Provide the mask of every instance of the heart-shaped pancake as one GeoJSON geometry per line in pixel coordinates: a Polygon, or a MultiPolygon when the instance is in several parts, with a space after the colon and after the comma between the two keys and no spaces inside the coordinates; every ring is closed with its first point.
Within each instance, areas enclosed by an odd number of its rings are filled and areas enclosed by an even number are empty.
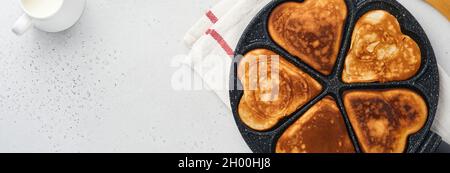
{"type": "Polygon", "coordinates": [[[348,83],[369,82],[385,82],[407,80],[417,73],[421,65],[421,54],[420,49],[416,42],[408,36],[402,33],[399,23],[395,17],[387,12],[382,10],[374,10],[363,15],[358,21],[353,32],[351,47],[346,58],[342,77],[344,82],[348,83]]]}
{"type": "Polygon", "coordinates": [[[242,84],[244,91],[238,109],[241,120],[249,127],[256,130],[268,130],[278,123],[281,119],[291,114],[320,93],[323,87],[315,80],[307,74],[303,72],[295,66],[291,64],[286,60],[272,51],[265,49],[256,49],[246,54],[239,63],[238,70],[238,77],[242,84]]]}
{"type": "Polygon", "coordinates": [[[335,101],[332,97],[328,96],[323,99],[313,106],[282,134],[277,143],[276,150],[277,153],[351,153],[355,152],[355,149],[350,138],[342,115],[335,101]]]}
{"type": "Polygon", "coordinates": [[[375,91],[361,90],[349,91],[344,94],[344,105],[351,123],[360,143],[363,152],[372,153],[399,153],[404,152],[408,136],[416,132],[422,128],[426,121],[428,112],[427,106],[423,98],[413,91],[406,89],[392,89],[388,90],[379,90],[375,91]]]}
{"type": "Polygon", "coordinates": [[[268,29],[270,35],[275,42],[291,54],[297,57],[316,70],[328,76],[331,73],[335,64],[339,50],[343,31],[343,27],[347,14],[347,7],[344,0],[306,0],[303,2],[285,2],[276,7],[271,13],[268,22],[268,29]]]}

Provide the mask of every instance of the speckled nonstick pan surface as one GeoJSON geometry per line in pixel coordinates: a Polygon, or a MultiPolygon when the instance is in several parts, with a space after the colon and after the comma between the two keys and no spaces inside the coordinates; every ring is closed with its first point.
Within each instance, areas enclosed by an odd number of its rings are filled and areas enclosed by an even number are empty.
{"type": "MultiPolygon", "coordinates": [[[[439,95],[439,77],[436,59],[431,45],[423,29],[412,15],[400,4],[393,0],[346,0],[348,11],[348,15],[344,25],[342,42],[335,67],[331,75],[325,76],[314,70],[312,68],[288,53],[274,42],[269,35],[267,27],[268,19],[272,10],[278,5],[288,0],[274,0],[262,9],[254,18],[243,33],[235,51],[235,57],[232,64],[230,76],[230,100],[233,113],[238,127],[243,137],[253,152],[260,153],[273,153],[278,139],[287,128],[291,125],[311,107],[326,96],[330,95],[335,98],[342,113],[356,152],[361,152],[360,147],[344,108],[342,96],[343,92],[352,89],[378,89],[401,88],[408,88],[415,91],[423,96],[426,101],[428,108],[428,118],[425,125],[416,133],[409,136],[407,146],[405,152],[409,153],[424,152],[434,152],[441,141],[440,137],[430,131],[436,112],[439,95]],[[236,89],[242,87],[237,75],[237,65],[240,61],[241,55],[258,48],[263,48],[271,50],[283,57],[303,71],[307,73],[322,84],[324,89],[320,95],[316,97],[297,111],[281,121],[271,129],[266,131],[257,131],[250,128],[241,121],[238,112],[239,103],[244,91],[236,89]],[[375,9],[386,10],[397,18],[401,26],[402,32],[410,37],[417,42],[421,50],[422,64],[417,75],[406,81],[382,83],[347,84],[342,82],[342,74],[345,57],[350,46],[352,31],[358,19],[367,12],[375,9]]],[[[289,1],[302,2],[304,0],[291,0],[289,1]]]]}

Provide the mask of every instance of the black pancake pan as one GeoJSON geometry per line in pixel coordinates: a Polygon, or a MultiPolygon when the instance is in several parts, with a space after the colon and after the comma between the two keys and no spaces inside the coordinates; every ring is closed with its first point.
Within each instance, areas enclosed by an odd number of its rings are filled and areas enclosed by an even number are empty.
{"type": "MultiPolygon", "coordinates": [[[[343,31],[343,37],[339,54],[332,74],[328,76],[323,75],[288,53],[274,42],[269,35],[267,27],[268,19],[272,10],[278,5],[288,0],[273,0],[260,11],[254,18],[243,33],[239,42],[235,50],[235,57],[232,64],[230,75],[230,100],[233,113],[235,119],[238,127],[243,137],[253,152],[260,153],[273,153],[278,139],[284,131],[311,107],[327,95],[332,96],[337,102],[346,123],[349,134],[357,152],[361,152],[358,141],[350,123],[343,105],[342,95],[344,91],[352,89],[373,89],[406,88],[416,91],[423,96],[426,101],[428,108],[428,118],[425,124],[421,130],[414,134],[409,136],[406,153],[415,153],[434,152],[441,142],[441,138],[430,130],[436,113],[439,95],[439,77],[436,59],[431,45],[423,29],[413,16],[401,5],[397,2],[392,0],[345,0],[348,8],[348,14],[343,31]],[[322,84],[324,88],[322,93],[307,104],[286,118],[282,120],[273,128],[267,131],[257,131],[250,128],[241,121],[238,112],[238,108],[240,100],[243,94],[241,83],[237,77],[237,65],[242,57],[248,52],[258,48],[263,48],[271,50],[278,54],[314,78],[322,84]],[[422,64],[420,69],[416,76],[406,81],[381,83],[344,84],[341,79],[341,74],[343,70],[344,59],[350,46],[352,32],[355,24],[359,17],[369,11],[377,9],[386,10],[397,18],[401,26],[402,32],[409,36],[417,42],[421,50],[422,56],[422,64]]],[[[302,2],[304,0],[291,0],[289,1],[302,2]]]]}

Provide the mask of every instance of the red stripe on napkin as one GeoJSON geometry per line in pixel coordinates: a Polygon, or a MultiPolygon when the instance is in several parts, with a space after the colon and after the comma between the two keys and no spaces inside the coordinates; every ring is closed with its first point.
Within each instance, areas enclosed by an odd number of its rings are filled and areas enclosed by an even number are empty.
{"type": "Polygon", "coordinates": [[[227,54],[227,55],[232,56],[234,56],[234,52],[229,45],[217,31],[213,29],[207,29],[209,30],[205,33],[211,35],[217,42],[227,54]]]}
{"type": "Polygon", "coordinates": [[[215,14],[211,11],[208,11],[206,14],[206,15],[211,22],[215,24],[218,20],[218,19],[215,14]]]}

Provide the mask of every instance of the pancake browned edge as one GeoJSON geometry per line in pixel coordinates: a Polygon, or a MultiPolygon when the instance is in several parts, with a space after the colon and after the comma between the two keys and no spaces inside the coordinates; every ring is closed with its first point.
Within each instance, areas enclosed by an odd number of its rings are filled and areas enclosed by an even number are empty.
{"type": "Polygon", "coordinates": [[[306,0],[303,2],[285,2],[276,7],[271,13],[268,23],[268,27],[269,33],[273,40],[291,54],[297,57],[316,70],[326,75],[331,74],[337,58],[341,42],[344,22],[347,16],[347,7],[344,0],[306,0]]]}
{"type": "Polygon", "coordinates": [[[335,101],[332,97],[328,96],[320,101],[310,109],[285,131],[278,141],[276,148],[276,153],[354,153],[355,149],[350,138],[342,115],[335,101]]]}
{"type": "Polygon", "coordinates": [[[245,55],[239,64],[238,71],[238,76],[243,85],[244,93],[240,101],[238,109],[241,120],[249,127],[256,130],[267,130],[271,128],[279,122],[279,120],[291,114],[320,93],[322,89],[321,85],[311,77],[272,51],[264,49],[257,49],[251,51],[245,55]],[[279,61],[275,62],[274,55],[279,61]]]}
{"type": "Polygon", "coordinates": [[[368,82],[385,82],[407,80],[417,73],[421,65],[421,54],[420,49],[416,42],[408,36],[402,33],[399,23],[395,17],[387,12],[382,10],[374,10],[363,15],[356,24],[352,37],[351,47],[346,58],[343,74],[343,81],[347,83],[368,82]]]}
{"type": "Polygon", "coordinates": [[[363,151],[369,153],[400,153],[405,151],[408,136],[420,130],[424,125],[426,121],[428,112],[427,106],[423,98],[415,92],[407,89],[392,89],[388,90],[381,90],[373,91],[363,90],[351,91],[344,93],[344,104],[349,118],[357,137],[363,151]]]}

